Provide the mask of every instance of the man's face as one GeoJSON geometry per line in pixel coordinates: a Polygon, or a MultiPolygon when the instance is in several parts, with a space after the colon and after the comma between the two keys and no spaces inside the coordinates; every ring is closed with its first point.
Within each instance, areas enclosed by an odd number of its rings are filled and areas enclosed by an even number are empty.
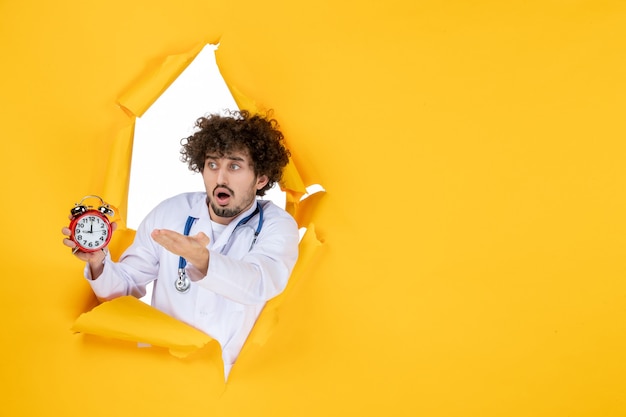
{"type": "Polygon", "coordinates": [[[210,214],[213,221],[222,224],[228,224],[238,215],[249,208],[254,202],[256,198],[256,192],[267,184],[268,179],[264,175],[257,178],[250,159],[246,152],[233,152],[223,156],[207,155],[202,173],[207,194],[210,214]]]}

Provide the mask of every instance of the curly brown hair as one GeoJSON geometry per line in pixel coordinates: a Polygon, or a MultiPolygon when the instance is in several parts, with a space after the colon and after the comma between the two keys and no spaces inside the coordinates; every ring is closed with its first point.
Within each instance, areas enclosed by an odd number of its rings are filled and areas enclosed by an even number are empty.
{"type": "Polygon", "coordinates": [[[222,116],[214,114],[198,118],[194,127],[198,129],[192,136],[181,139],[181,161],[187,163],[190,170],[202,173],[207,155],[212,154],[220,157],[232,152],[247,152],[251,159],[255,174],[259,176],[266,175],[269,180],[265,187],[257,191],[257,196],[263,196],[268,189],[281,180],[284,167],[288,164],[290,153],[284,144],[284,137],[276,120],[272,118],[270,112],[266,115],[252,114],[245,110],[228,112],[229,116],[222,116]]]}

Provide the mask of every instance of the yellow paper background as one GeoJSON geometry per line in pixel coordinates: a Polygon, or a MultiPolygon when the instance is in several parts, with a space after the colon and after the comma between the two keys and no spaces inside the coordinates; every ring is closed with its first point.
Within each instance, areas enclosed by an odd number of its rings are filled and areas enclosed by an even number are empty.
{"type": "Polygon", "coordinates": [[[242,415],[619,416],[626,414],[625,379],[626,324],[624,156],[626,5],[620,1],[589,2],[537,1],[403,1],[344,3],[178,1],[43,2],[8,0],[0,2],[2,171],[2,274],[5,283],[0,296],[3,389],[0,414],[10,416],[242,415]],[[61,229],[74,202],[85,194],[104,194],[117,135],[133,126],[117,102],[124,93],[167,56],[186,53],[201,43],[219,41],[218,64],[227,83],[262,107],[273,108],[284,129],[304,184],[321,183],[327,191],[309,215],[324,246],[282,302],[274,330],[263,344],[247,344],[225,388],[216,353],[210,345],[183,361],[157,349],[134,349],[127,343],[72,334],[73,320],[97,304],[81,275],[82,267],[61,244],[61,229]]]}
{"type": "Polygon", "coordinates": [[[137,342],[143,345],[155,346],[167,348],[172,355],[179,357],[186,357],[213,340],[212,338],[200,331],[173,318],[132,296],[123,296],[103,303],[89,312],[80,315],[72,327],[72,331],[98,335],[102,337],[137,342]]]}

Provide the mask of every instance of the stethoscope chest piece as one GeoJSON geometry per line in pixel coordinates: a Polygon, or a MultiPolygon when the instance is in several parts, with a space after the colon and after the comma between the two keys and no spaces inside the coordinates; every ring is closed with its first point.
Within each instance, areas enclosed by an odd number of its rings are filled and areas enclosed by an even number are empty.
{"type": "Polygon", "coordinates": [[[191,281],[190,280],[187,276],[184,270],[185,269],[179,269],[178,279],[175,282],[175,287],[177,291],[181,293],[185,293],[189,291],[191,285],[191,281]]]}
{"type": "MultiPolygon", "coordinates": [[[[182,294],[188,292],[191,286],[191,280],[186,276],[185,267],[187,263],[185,259],[181,256],[179,259],[178,278],[174,281],[175,289],[182,294]]],[[[263,207],[258,203],[254,212],[240,221],[235,227],[236,230],[241,225],[246,224],[254,215],[259,214],[259,220],[250,249],[251,250],[255,243],[263,225],[263,207]]],[[[196,218],[189,216],[186,222],[183,235],[188,236],[192,226],[196,218]]]]}

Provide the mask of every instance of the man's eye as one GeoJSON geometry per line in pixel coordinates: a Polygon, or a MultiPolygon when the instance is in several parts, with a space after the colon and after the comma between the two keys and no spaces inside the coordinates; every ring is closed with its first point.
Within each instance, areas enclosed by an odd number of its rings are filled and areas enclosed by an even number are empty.
{"type": "Polygon", "coordinates": [[[240,169],[240,166],[236,164],[231,164],[231,168],[232,170],[236,170],[240,169]]]}
{"type": "Polygon", "coordinates": [[[217,165],[215,162],[207,162],[206,165],[207,168],[212,169],[216,169],[217,165]]]}

